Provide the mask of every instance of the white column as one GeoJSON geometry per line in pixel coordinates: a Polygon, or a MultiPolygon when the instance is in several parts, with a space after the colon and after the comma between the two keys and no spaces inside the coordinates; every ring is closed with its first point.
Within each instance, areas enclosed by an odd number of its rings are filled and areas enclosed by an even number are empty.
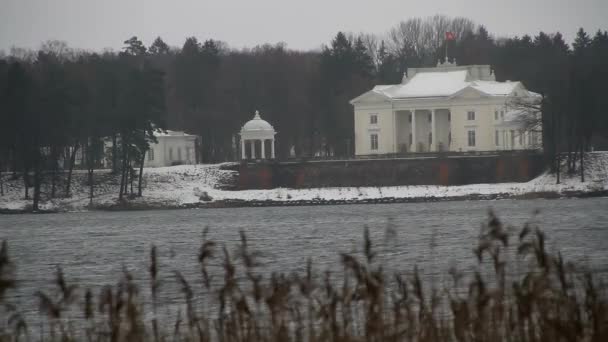
{"type": "Polygon", "coordinates": [[[432,140],[431,142],[430,151],[437,151],[437,147],[436,140],[437,142],[436,129],[436,110],[432,108],[431,113],[432,114],[431,129],[432,140]]]}
{"type": "Polygon", "coordinates": [[[452,115],[451,108],[448,108],[448,141],[446,142],[447,146],[447,151],[452,151],[452,142],[453,138],[452,133],[453,132],[452,125],[453,119],[452,115]]]}
{"type": "Polygon", "coordinates": [[[245,141],[242,137],[241,139],[241,150],[242,160],[245,160],[246,159],[245,142],[245,141]]]}
{"type": "Polygon", "coordinates": [[[417,148],[416,131],[416,115],[415,117],[416,112],[415,109],[413,110],[411,110],[412,120],[411,124],[412,138],[412,144],[410,148],[411,152],[417,152],[417,148]]]}
{"type": "Polygon", "coordinates": [[[271,140],[271,158],[274,159],[275,159],[275,142],[274,138],[272,139],[271,140]]]}
{"type": "Polygon", "coordinates": [[[398,129],[397,124],[396,111],[394,110],[392,111],[393,121],[393,153],[398,153],[398,142],[397,135],[398,129]]]}
{"type": "Polygon", "coordinates": [[[265,140],[263,139],[260,140],[261,144],[261,159],[266,159],[265,150],[265,140]]]}
{"type": "Polygon", "coordinates": [[[250,143],[251,159],[255,159],[255,140],[250,140],[249,139],[250,143]]]}

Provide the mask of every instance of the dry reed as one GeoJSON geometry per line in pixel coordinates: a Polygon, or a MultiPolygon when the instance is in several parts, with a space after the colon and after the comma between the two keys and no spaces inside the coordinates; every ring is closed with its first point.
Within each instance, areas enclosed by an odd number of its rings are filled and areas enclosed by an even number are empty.
{"type": "Polygon", "coordinates": [[[512,236],[506,226],[490,211],[473,252],[478,268],[471,275],[449,269],[450,283],[439,286],[426,282],[416,267],[409,273],[388,274],[383,268],[368,230],[364,230],[362,256],[344,253],[340,255],[344,271],[340,275],[316,271],[309,259],[304,273],[259,273],[259,253],[252,251],[245,234],[241,232],[241,243],[236,253],[231,254],[226,247],[208,240],[206,228],[198,257],[202,287],[197,287],[178,271],[173,272],[180,289],[183,300],[174,320],[158,320],[159,293],[162,289],[156,247],[150,249],[149,281],[150,299],[146,297],[126,269],[116,285],[103,287],[96,296],[89,288],[82,290],[66,281],[61,268],[57,268],[53,291],[48,293],[40,291],[36,293],[46,328],[34,337],[17,307],[10,305],[8,293],[16,288],[15,267],[9,258],[7,242],[3,242],[0,251],[0,341],[38,340],[55,341],[365,341],[608,341],[608,303],[605,285],[597,275],[566,262],[561,254],[553,255],[546,250],[546,237],[537,225],[526,223],[517,236],[512,236]],[[221,264],[224,278],[213,281],[208,268],[212,261],[221,264]],[[209,306],[202,309],[196,297],[204,297],[209,306]],[[152,311],[152,319],[145,319],[145,310],[152,311]],[[68,313],[80,310],[81,315],[75,318],[68,313]]]}

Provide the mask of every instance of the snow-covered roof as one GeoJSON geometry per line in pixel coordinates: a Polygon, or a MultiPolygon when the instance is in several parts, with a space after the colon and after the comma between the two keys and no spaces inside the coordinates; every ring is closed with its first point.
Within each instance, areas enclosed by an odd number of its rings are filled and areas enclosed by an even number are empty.
{"type": "MultiPolygon", "coordinates": [[[[501,82],[494,81],[492,75],[491,80],[479,78],[470,70],[465,67],[459,67],[455,66],[452,68],[444,66],[441,68],[425,68],[418,71],[409,79],[404,79],[403,84],[391,85],[377,85],[369,92],[364,94],[376,94],[388,99],[401,99],[451,97],[455,96],[466,89],[472,89],[479,92],[485,96],[509,96],[513,95],[517,88],[521,87],[525,94],[517,94],[520,96],[535,96],[536,94],[526,91],[520,83],[511,81],[501,82]]],[[[350,102],[356,102],[360,98],[356,98],[350,102]]]]}
{"type": "Polygon", "coordinates": [[[197,137],[194,135],[188,134],[183,131],[163,130],[158,130],[154,131],[154,136],[157,137],[179,137],[177,136],[186,137],[197,137]]]}
{"type": "Polygon", "coordinates": [[[457,70],[459,71],[437,72],[423,72],[417,74],[405,84],[398,85],[382,90],[384,94],[392,98],[415,98],[426,97],[449,96],[457,92],[467,86],[466,78],[467,74],[467,70],[457,70]]]}
{"type": "Polygon", "coordinates": [[[481,92],[491,96],[507,96],[513,93],[513,92],[520,82],[514,82],[506,81],[508,82],[486,81],[474,81],[470,83],[471,87],[481,92]]]}

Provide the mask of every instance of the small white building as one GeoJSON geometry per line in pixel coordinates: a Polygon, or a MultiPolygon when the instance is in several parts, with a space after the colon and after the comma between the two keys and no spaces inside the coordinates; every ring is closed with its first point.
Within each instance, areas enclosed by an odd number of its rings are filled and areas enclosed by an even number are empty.
{"type": "Polygon", "coordinates": [[[248,121],[242,127],[240,132],[241,148],[241,160],[270,159],[275,159],[275,138],[276,132],[271,124],[261,118],[259,111],[256,110],[253,119],[248,121]]]}
{"type": "Polygon", "coordinates": [[[196,164],[195,146],[197,137],[186,133],[182,131],[174,131],[168,130],[166,131],[157,131],[154,134],[158,142],[155,144],[151,144],[150,149],[146,154],[144,167],[158,167],[185,164],[196,164]]]}
{"type": "Polygon", "coordinates": [[[452,151],[457,152],[535,149],[541,147],[542,137],[538,133],[529,129],[522,119],[522,111],[513,109],[510,104],[514,98],[533,101],[539,98],[538,94],[528,91],[521,82],[497,82],[489,65],[458,66],[448,63],[432,68],[409,68],[400,85],[379,85],[349,102],[354,106],[355,155],[386,154],[420,152],[452,151]]]}

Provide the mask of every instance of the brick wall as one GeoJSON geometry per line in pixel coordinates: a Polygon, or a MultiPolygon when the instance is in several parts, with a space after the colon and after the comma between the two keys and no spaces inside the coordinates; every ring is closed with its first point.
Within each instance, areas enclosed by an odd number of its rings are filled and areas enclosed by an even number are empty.
{"type": "Polygon", "coordinates": [[[242,163],[239,167],[238,189],[266,189],[278,187],[298,188],[331,187],[416,185],[458,185],[482,183],[523,182],[530,181],[544,170],[542,155],[525,153],[483,156],[452,156],[417,158],[360,160],[276,162],[242,163]]]}

